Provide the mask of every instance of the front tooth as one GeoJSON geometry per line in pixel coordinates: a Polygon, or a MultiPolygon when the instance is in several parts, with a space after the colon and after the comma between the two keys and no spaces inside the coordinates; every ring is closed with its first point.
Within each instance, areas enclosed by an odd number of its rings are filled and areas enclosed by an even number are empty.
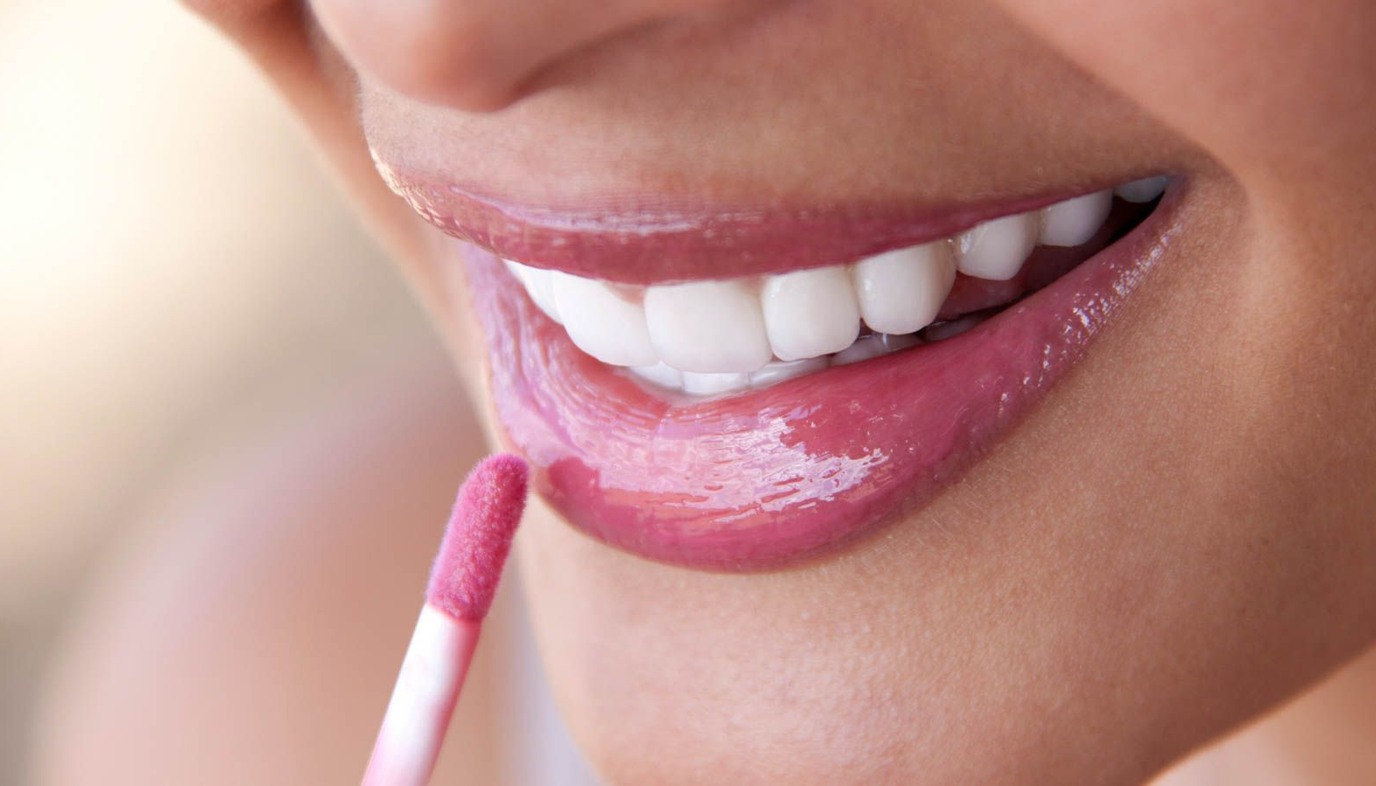
{"type": "Polygon", "coordinates": [[[793,378],[825,369],[828,365],[828,360],[822,356],[801,360],[786,362],[777,361],[769,363],[763,368],[750,375],[750,383],[752,387],[759,388],[770,386],[793,378]]]}
{"type": "Polygon", "coordinates": [[[1009,280],[1017,274],[1028,255],[1034,247],[1038,236],[1038,227],[1033,214],[1027,213],[1002,217],[983,223],[957,237],[957,265],[959,271],[973,277],[990,280],[1009,280]]]}
{"type": "Polygon", "coordinates": [[[854,265],[852,275],[864,322],[874,331],[893,334],[912,333],[924,327],[934,319],[952,287],[956,273],[949,244],[945,240],[922,245],[899,249],[868,258],[854,265]]]}
{"type": "Polygon", "coordinates": [[[750,375],[745,373],[705,373],[683,372],[683,390],[686,394],[705,396],[722,394],[747,389],[750,385],[750,375]]]}
{"type": "Polygon", "coordinates": [[[1113,190],[1115,195],[1129,202],[1136,203],[1144,203],[1152,201],[1159,197],[1165,190],[1168,180],[1166,176],[1157,176],[1133,181],[1122,185],[1113,190]]]}
{"type": "Polygon", "coordinates": [[[530,267],[508,260],[504,260],[509,270],[519,278],[532,301],[548,316],[557,322],[562,322],[555,299],[553,287],[555,278],[559,274],[555,271],[530,267]]]}
{"type": "Polygon", "coordinates": [[[772,357],[758,298],[740,281],[702,281],[649,287],[644,298],[644,306],[651,343],[659,358],[672,367],[688,372],[709,373],[748,373],[763,367],[772,357]]]}
{"type": "Polygon", "coordinates": [[[1103,225],[1112,207],[1112,190],[1105,190],[1062,201],[1043,210],[1043,225],[1039,242],[1044,245],[1066,247],[1078,246],[1092,238],[1103,225]]]}
{"type": "Polygon", "coordinates": [[[653,366],[659,359],[651,344],[644,310],[640,304],[623,299],[603,282],[557,272],[552,285],[555,305],[570,339],[583,351],[604,363],[626,366],[653,366]]]}
{"type": "Polygon", "coordinates": [[[774,355],[785,361],[817,357],[839,351],[851,345],[859,334],[860,315],[849,276],[844,266],[833,266],[767,276],[760,295],[768,339],[774,355]]]}

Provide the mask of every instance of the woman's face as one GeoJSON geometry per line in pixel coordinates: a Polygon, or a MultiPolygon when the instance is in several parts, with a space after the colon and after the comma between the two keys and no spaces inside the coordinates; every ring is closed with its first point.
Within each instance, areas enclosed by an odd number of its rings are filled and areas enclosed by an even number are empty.
{"type": "Polygon", "coordinates": [[[1292,693],[1366,646],[1376,634],[1376,408],[1369,389],[1376,372],[1376,10],[1366,0],[1083,4],[1059,0],[315,0],[308,9],[269,0],[190,0],[257,56],[303,114],[412,278],[485,402],[493,434],[537,463],[543,498],[528,517],[520,554],[543,660],[575,737],[611,783],[1134,782],[1292,693]],[[789,382],[698,398],[611,369],[666,359],[692,373],[668,378],[697,390],[744,385],[765,357],[822,357],[855,340],[856,312],[878,324],[948,286],[957,259],[962,273],[937,321],[995,305],[970,332],[850,366],[812,360],[789,382]],[[1118,201],[1101,231],[1107,196],[1066,207],[1070,252],[1038,251],[1009,285],[1006,256],[1040,227],[1020,219],[947,243],[970,225],[1160,174],[1171,178],[1159,204],[1118,201]],[[531,285],[568,327],[553,323],[490,255],[453,240],[418,215],[511,259],[578,275],[531,285]],[[925,248],[868,264],[872,275],[835,266],[915,243],[925,248]],[[414,206],[391,197],[368,155],[414,206]],[[609,360],[596,363],[571,345],[568,334],[609,360]]]}

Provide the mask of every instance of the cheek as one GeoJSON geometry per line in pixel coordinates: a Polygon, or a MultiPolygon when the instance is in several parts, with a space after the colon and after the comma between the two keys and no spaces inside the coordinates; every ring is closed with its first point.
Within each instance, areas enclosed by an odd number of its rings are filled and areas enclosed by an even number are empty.
{"type": "Polygon", "coordinates": [[[1205,147],[1239,175],[1253,169],[1294,174],[1333,164],[1335,148],[1359,143],[1369,150],[1376,95],[1376,12],[1366,0],[1346,0],[1317,4],[1301,0],[1264,0],[1242,4],[1220,0],[1171,0],[1149,3],[1125,1],[1086,4],[1067,0],[1003,2],[1006,10],[1095,76],[1205,147]]]}
{"type": "Polygon", "coordinates": [[[279,4],[282,0],[180,0],[181,5],[217,24],[229,24],[236,20],[251,17],[279,4]]]}

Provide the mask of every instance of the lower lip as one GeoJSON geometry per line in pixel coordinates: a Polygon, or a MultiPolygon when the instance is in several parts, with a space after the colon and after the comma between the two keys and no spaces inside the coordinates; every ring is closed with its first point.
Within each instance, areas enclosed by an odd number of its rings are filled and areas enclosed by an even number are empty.
{"type": "Polygon", "coordinates": [[[782,567],[831,553],[923,506],[1017,424],[1079,360],[1170,245],[1181,188],[1175,188],[1141,226],[1044,289],[960,336],[862,363],[826,370],[741,396],[706,400],[668,399],[577,350],[561,327],[540,313],[494,256],[464,245],[475,306],[489,346],[491,396],[507,441],[531,460],[536,490],[572,525],[600,541],[651,560],[707,570],[756,571],[782,567]]]}

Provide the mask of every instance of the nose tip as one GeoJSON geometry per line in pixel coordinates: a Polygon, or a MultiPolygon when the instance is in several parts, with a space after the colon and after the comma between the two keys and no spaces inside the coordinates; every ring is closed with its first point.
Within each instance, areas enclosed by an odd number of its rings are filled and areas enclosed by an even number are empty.
{"type": "Polygon", "coordinates": [[[326,33],[354,67],[410,98],[469,111],[491,111],[507,105],[517,98],[522,84],[535,74],[562,58],[651,22],[721,4],[722,0],[314,0],[313,9],[326,33]]]}

